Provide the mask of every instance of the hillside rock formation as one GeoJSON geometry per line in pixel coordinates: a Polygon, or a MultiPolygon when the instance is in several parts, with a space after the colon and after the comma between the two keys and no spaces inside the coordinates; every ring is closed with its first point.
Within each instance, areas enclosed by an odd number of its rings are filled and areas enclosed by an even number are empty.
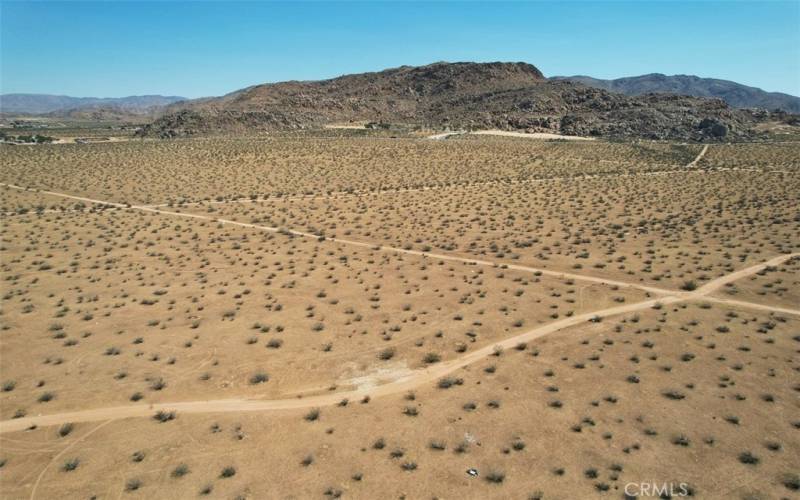
{"type": "Polygon", "coordinates": [[[320,127],[332,123],[355,122],[376,122],[416,125],[434,128],[519,130],[602,137],[692,140],[699,141],[728,140],[753,137],[752,127],[756,122],[774,118],[769,114],[733,109],[722,100],[665,94],[627,96],[569,81],[549,80],[535,67],[526,63],[437,63],[420,67],[405,66],[379,72],[348,75],[321,81],[293,81],[249,87],[222,97],[181,102],[168,106],[162,116],[141,130],[141,135],[164,138],[207,134],[320,127]]]}

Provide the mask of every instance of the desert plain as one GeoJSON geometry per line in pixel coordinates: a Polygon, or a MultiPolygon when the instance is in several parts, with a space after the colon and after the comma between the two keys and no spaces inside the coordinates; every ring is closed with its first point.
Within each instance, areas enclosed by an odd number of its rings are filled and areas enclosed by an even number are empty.
{"type": "Polygon", "coordinates": [[[328,129],[242,137],[211,137],[168,141],[132,139],[86,144],[0,145],[1,280],[0,358],[0,493],[3,498],[98,498],[636,498],[645,483],[673,488],[663,497],[766,499],[797,498],[800,483],[800,142],[696,144],[660,141],[570,141],[467,134],[432,140],[424,134],[352,129],[328,129]]]}

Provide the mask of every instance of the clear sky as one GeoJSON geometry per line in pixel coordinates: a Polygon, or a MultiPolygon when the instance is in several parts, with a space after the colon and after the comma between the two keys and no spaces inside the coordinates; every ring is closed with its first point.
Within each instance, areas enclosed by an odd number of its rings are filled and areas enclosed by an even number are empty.
{"type": "Polygon", "coordinates": [[[253,84],[294,79],[317,79],[404,65],[420,65],[438,61],[524,61],[534,64],[548,76],[584,74],[604,79],[648,73],[687,74],[728,79],[770,90],[800,95],[800,0],[781,2],[665,2],[452,2],[421,3],[409,2],[311,3],[243,2],[12,2],[0,0],[0,91],[111,97],[139,94],[181,95],[188,97],[219,95],[253,84]]]}

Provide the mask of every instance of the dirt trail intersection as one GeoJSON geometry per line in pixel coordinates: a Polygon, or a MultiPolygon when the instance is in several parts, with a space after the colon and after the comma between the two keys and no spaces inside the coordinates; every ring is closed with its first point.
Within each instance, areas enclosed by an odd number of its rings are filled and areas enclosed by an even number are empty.
{"type": "MultiPolygon", "coordinates": [[[[424,252],[330,237],[327,241],[348,245],[442,260],[492,267],[505,266],[509,269],[589,282],[641,289],[656,297],[644,301],[608,308],[572,316],[547,324],[468,353],[454,360],[403,374],[391,381],[382,385],[301,398],[264,400],[232,399],[121,406],[14,419],[0,422],[0,433],[19,431],[35,426],[49,426],[72,422],[87,422],[151,416],[158,411],[176,411],[182,413],[200,413],[289,410],[334,405],[345,399],[358,399],[366,396],[375,397],[399,393],[433,382],[492,354],[498,349],[512,348],[519,343],[530,341],[591,320],[648,309],[658,304],[664,305],[699,299],[743,307],[796,315],[800,315],[800,310],[776,307],[728,299],[711,297],[710,294],[730,283],[754,274],[769,266],[775,266],[800,255],[799,253],[781,255],[766,261],[717,278],[694,291],[680,291],[590,276],[460,257],[450,255],[424,252]]],[[[209,220],[225,224],[273,232],[279,232],[278,228],[191,214],[163,210],[149,206],[133,206],[50,191],[38,191],[49,195],[124,209],[145,211],[165,215],[209,220]]],[[[296,236],[318,239],[319,235],[298,231],[287,231],[296,236]]],[[[26,190],[22,187],[6,184],[0,184],[13,189],[26,190]]],[[[701,158],[706,149],[694,160],[701,158]]]]}

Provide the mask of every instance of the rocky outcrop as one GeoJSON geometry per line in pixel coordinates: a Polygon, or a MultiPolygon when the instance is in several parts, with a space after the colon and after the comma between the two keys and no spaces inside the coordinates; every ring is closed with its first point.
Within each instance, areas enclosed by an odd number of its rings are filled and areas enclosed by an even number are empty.
{"type": "Polygon", "coordinates": [[[400,67],[379,72],[349,75],[329,80],[309,82],[287,82],[254,86],[219,98],[183,102],[170,106],[162,117],[142,129],[142,136],[171,137],[218,133],[317,127],[334,122],[366,122],[414,124],[439,128],[448,128],[523,130],[588,136],[709,141],[731,140],[753,137],[753,124],[770,118],[770,112],[760,115],[731,108],[722,100],[666,94],[624,95],[570,81],[547,80],[537,68],[527,63],[437,63],[421,67],[400,67]]]}

